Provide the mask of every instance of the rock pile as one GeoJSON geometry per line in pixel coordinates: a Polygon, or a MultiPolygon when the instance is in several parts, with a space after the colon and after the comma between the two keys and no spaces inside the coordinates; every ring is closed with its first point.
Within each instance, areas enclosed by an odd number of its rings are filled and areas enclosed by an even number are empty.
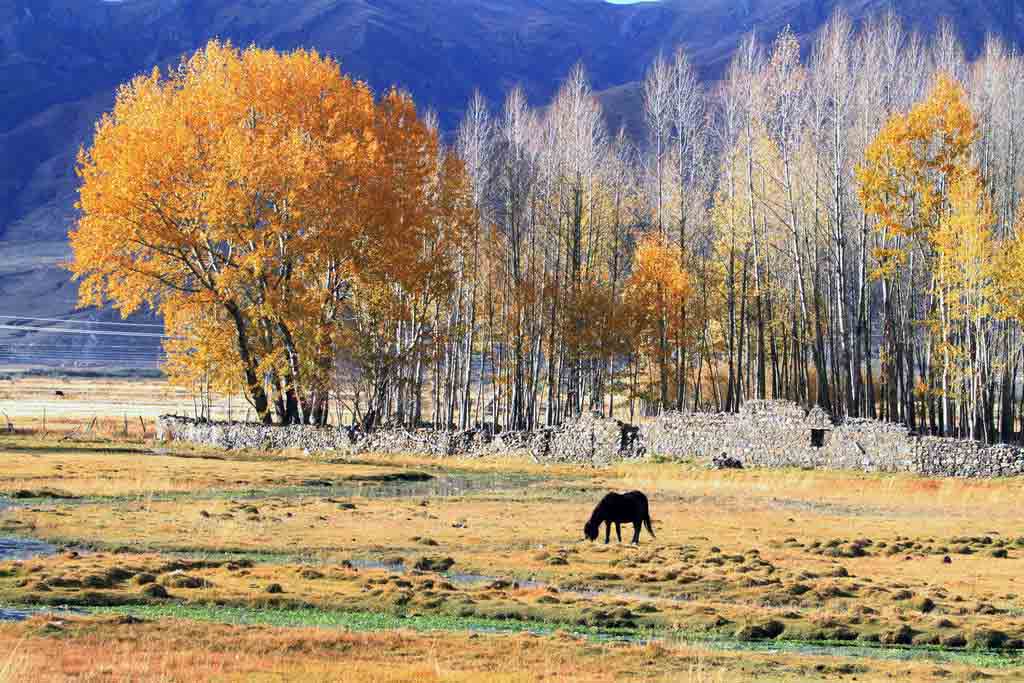
{"type": "Polygon", "coordinates": [[[713,458],[711,464],[713,468],[722,470],[727,469],[743,469],[743,465],[742,462],[723,453],[713,458]]]}

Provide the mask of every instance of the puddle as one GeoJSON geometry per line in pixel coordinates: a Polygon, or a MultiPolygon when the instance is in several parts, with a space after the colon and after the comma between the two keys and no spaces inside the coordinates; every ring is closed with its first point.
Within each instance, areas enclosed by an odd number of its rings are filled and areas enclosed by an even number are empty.
{"type": "MultiPolygon", "coordinates": [[[[512,476],[450,475],[444,474],[422,479],[404,480],[400,479],[324,480],[312,480],[302,485],[276,486],[257,489],[216,489],[204,492],[184,492],[156,493],[144,496],[148,500],[156,501],[191,500],[216,500],[225,499],[250,501],[271,498],[363,498],[376,499],[407,498],[422,499],[455,497],[478,493],[507,491],[523,489],[542,479],[535,476],[512,476]]],[[[64,500],[62,504],[100,503],[110,499],[101,497],[90,497],[73,500],[64,500]]]]}
{"type": "Polygon", "coordinates": [[[480,492],[514,490],[524,488],[537,481],[537,477],[528,476],[438,475],[425,480],[403,481],[357,480],[344,480],[332,482],[330,486],[319,486],[312,490],[324,495],[374,498],[385,498],[422,497],[427,498],[460,496],[480,492]]]}
{"type": "Polygon", "coordinates": [[[23,621],[38,613],[38,611],[21,609],[16,609],[0,608],[0,622],[23,621]]]}
{"type": "MultiPolygon", "coordinates": [[[[34,557],[56,554],[58,550],[54,545],[35,539],[15,537],[0,537],[0,561],[21,560],[30,559],[34,557]]],[[[7,498],[0,498],[0,514],[18,505],[7,498]]]]}
{"type": "Polygon", "coordinates": [[[404,563],[399,562],[391,563],[378,560],[356,559],[351,559],[342,563],[343,565],[347,562],[348,565],[356,569],[382,570],[394,573],[404,573],[406,570],[404,563]]]}
{"type": "Polygon", "coordinates": [[[257,500],[269,498],[369,498],[373,499],[402,498],[441,498],[462,496],[477,493],[508,491],[523,489],[543,479],[534,475],[428,474],[419,471],[359,479],[311,480],[298,485],[272,486],[266,488],[234,489],[230,488],[183,492],[158,492],[120,496],[84,496],[76,498],[30,498],[16,502],[8,498],[0,498],[0,514],[6,509],[21,504],[45,505],[49,509],[64,506],[104,503],[112,499],[143,498],[149,501],[202,500],[257,500]]]}
{"type": "MultiPolygon", "coordinates": [[[[465,586],[480,586],[500,581],[521,589],[543,588],[549,584],[533,580],[525,580],[503,579],[499,577],[474,573],[456,572],[440,572],[439,574],[452,583],[465,586]]],[[[357,569],[382,570],[397,574],[402,574],[412,569],[403,562],[389,562],[381,560],[365,559],[352,559],[345,562],[350,566],[357,569]]]]}
{"type": "MultiPolygon", "coordinates": [[[[454,572],[443,574],[451,583],[467,586],[480,586],[497,582],[507,583],[509,588],[516,589],[536,589],[548,587],[551,584],[531,579],[524,580],[506,579],[502,579],[498,577],[469,573],[454,572]]],[[[572,594],[572,591],[560,591],[564,593],[572,594]]]]}
{"type": "Polygon", "coordinates": [[[37,615],[44,614],[56,617],[63,615],[84,615],[89,613],[83,609],[66,607],[0,607],[0,622],[10,622],[23,621],[37,615]]]}
{"type": "Polygon", "coordinates": [[[31,559],[35,557],[54,554],[58,551],[56,547],[46,542],[30,539],[10,537],[2,537],[0,541],[0,561],[31,559]]]}

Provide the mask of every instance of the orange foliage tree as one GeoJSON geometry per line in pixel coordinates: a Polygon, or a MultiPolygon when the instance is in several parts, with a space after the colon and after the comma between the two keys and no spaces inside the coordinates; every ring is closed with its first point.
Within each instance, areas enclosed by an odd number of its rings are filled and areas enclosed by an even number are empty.
{"type": "Polygon", "coordinates": [[[360,314],[359,294],[373,291],[372,301],[384,301],[378,290],[418,294],[451,274],[439,264],[459,235],[465,215],[466,180],[459,161],[441,152],[436,134],[421,121],[409,96],[393,91],[377,102],[367,86],[344,76],[335,62],[310,51],[241,50],[214,40],[165,75],[156,70],[121,87],[113,111],[98,121],[92,145],[79,153],[80,219],[70,234],[73,257],[70,267],[79,284],[80,305],[98,305],[110,300],[125,316],[147,305],[164,315],[172,380],[190,381],[201,371],[222,389],[242,388],[262,421],[325,423],[327,416],[327,385],[346,329],[360,314]]]}
{"type": "Polygon", "coordinates": [[[633,271],[626,285],[625,296],[638,349],[653,359],[659,372],[659,381],[665,385],[668,381],[668,349],[681,347],[687,335],[686,304],[692,293],[690,278],[682,266],[681,248],[662,236],[651,234],[642,238],[636,248],[633,271]]]}

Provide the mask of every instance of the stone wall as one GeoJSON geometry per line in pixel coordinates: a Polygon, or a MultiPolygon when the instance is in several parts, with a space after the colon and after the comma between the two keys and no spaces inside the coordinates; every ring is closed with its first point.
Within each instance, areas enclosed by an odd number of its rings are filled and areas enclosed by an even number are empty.
{"type": "Polygon", "coordinates": [[[439,456],[479,457],[484,455],[527,454],[542,462],[567,462],[598,465],[607,464],[620,457],[635,457],[643,453],[642,446],[628,438],[636,429],[622,423],[592,415],[584,415],[557,428],[543,429],[531,433],[519,432],[500,433],[493,436],[482,430],[446,431],[427,429],[382,428],[368,434],[330,427],[294,426],[282,427],[251,423],[221,423],[174,416],[161,416],[157,421],[156,438],[160,441],[177,441],[205,445],[223,449],[297,450],[309,453],[333,452],[349,455],[365,453],[412,453],[439,456]]]}
{"type": "Polygon", "coordinates": [[[191,442],[226,449],[298,450],[310,453],[415,453],[439,456],[477,457],[494,454],[528,454],[540,462],[568,462],[601,466],[618,459],[639,457],[645,454],[710,463],[717,457],[733,458],[747,467],[784,467],[846,469],[874,472],[909,472],[928,476],[991,477],[1024,475],[1024,448],[1004,445],[988,446],[974,441],[914,436],[902,425],[864,419],[848,419],[836,425],[820,407],[807,411],[795,403],[780,401],[748,401],[739,414],[668,413],[639,428],[589,414],[555,428],[492,435],[482,430],[457,431],[382,429],[366,434],[343,429],[302,426],[274,427],[249,423],[214,423],[172,416],[161,417],[156,424],[158,440],[191,442]]]}
{"type": "Polygon", "coordinates": [[[921,437],[914,446],[913,461],[913,472],[929,476],[944,476],[981,478],[1024,475],[1024,449],[1004,444],[988,446],[974,441],[966,441],[934,437],[921,437]]]}
{"type": "Polygon", "coordinates": [[[584,414],[577,419],[555,428],[538,430],[532,438],[531,451],[537,460],[605,465],[622,458],[634,458],[644,455],[644,447],[639,438],[639,430],[625,423],[591,414],[584,414]]]}

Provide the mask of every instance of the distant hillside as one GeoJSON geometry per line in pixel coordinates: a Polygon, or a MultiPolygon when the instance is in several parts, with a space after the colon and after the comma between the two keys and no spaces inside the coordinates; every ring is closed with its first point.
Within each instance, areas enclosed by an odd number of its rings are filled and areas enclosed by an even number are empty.
{"type": "MultiPolygon", "coordinates": [[[[584,62],[608,109],[610,122],[639,135],[637,82],[657,52],[683,43],[706,79],[718,77],[742,36],[753,30],[769,38],[788,24],[801,36],[813,35],[839,6],[857,19],[887,7],[881,0],[673,0],[618,6],[599,0],[123,0],[0,0],[0,314],[25,311],[62,317],[74,311],[74,289],[54,263],[66,253],[65,235],[74,218],[74,156],[79,146],[88,140],[95,119],[111,106],[116,85],[156,65],[169,65],[213,37],[280,48],[311,47],[339,58],[344,69],[380,90],[395,84],[410,89],[420,104],[436,109],[448,129],[456,125],[464,105],[477,86],[496,105],[510,86],[521,83],[534,104],[546,101],[575,62],[584,62]]],[[[1024,7],[1013,0],[899,0],[896,9],[912,23],[929,32],[944,15],[955,23],[969,51],[976,51],[989,31],[1019,45],[1024,37],[1024,7]]]]}

